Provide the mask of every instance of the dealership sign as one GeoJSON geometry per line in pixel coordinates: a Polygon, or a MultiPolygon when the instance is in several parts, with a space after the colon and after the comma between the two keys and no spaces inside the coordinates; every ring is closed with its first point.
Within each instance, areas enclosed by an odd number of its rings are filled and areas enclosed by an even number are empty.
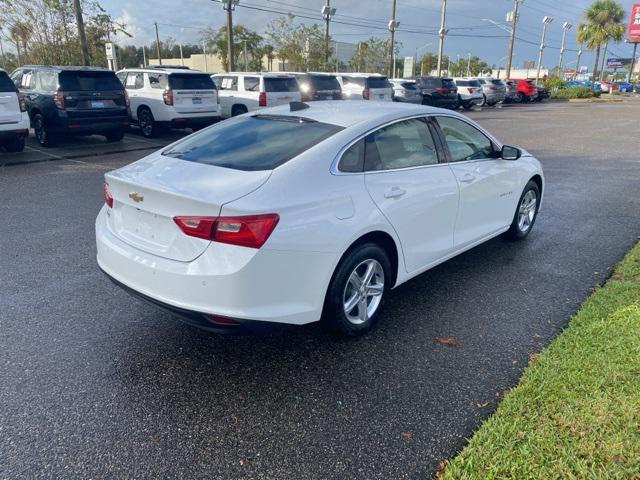
{"type": "Polygon", "coordinates": [[[636,42],[640,43],[640,3],[635,3],[632,7],[628,32],[628,36],[631,42],[636,42]]]}
{"type": "Polygon", "coordinates": [[[607,68],[623,68],[626,64],[631,63],[632,60],[629,58],[608,58],[606,64],[607,68]]]}

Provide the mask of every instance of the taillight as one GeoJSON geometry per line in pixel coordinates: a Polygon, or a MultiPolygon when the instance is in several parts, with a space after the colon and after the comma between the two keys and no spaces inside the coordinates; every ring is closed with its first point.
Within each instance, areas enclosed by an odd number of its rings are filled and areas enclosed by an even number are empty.
{"type": "Polygon", "coordinates": [[[25,98],[23,94],[22,93],[18,93],[18,95],[19,107],[21,112],[25,112],[27,111],[26,107],[25,98]]]}
{"type": "Polygon", "coordinates": [[[53,98],[55,104],[57,108],[62,109],[66,108],[65,107],[65,103],[64,92],[60,90],[59,90],[54,93],[53,98]]]}
{"type": "Polygon", "coordinates": [[[165,104],[170,106],[174,105],[174,98],[173,91],[170,89],[166,89],[163,93],[163,99],[165,104]]]}
{"type": "Polygon", "coordinates": [[[113,198],[111,194],[109,189],[109,185],[105,182],[103,184],[103,194],[105,199],[105,203],[111,208],[113,207],[113,198]]]}
{"type": "Polygon", "coordinates": [[[124,94],[125,104],[126,107],[130,107],[130,101],[129,96],[126,90],[124,90],[124,94]]]}
{"type": "Polygon", "coordinates": [[[232,217],[213,217],[179,216],[174,217],[174,221],[186,235],[218,242],[253,248],[260,248],[267,240],[277,225],[280,217],[276,214],[256,215],[232,217]]]}
{"type": "Polygon", "coordinates": [[[367,86],[367,88],[364,88],[363,93],[363,97],[365,100],[369,100],[370,96],[370,90],[367,86]]]}
{"type": "Polygon", "coordinates": [[[469,87],[467,88],[469,93],[472,94],[474,91],[475,90],[471,87],[469,87]]]}
{"type": "Polygon", "coordinates": [[[449,90],[447,88],[443,87],[438,87],[434,90],[438,93],[444,94],[448,94],[449,92],[449,90]]]}
{"type": "Polygon", "coordinates": [[[262,107],[266,107],[267,105],[267,101],[266,92],[260,92],[259,95],[259,106],[262,107]]]}

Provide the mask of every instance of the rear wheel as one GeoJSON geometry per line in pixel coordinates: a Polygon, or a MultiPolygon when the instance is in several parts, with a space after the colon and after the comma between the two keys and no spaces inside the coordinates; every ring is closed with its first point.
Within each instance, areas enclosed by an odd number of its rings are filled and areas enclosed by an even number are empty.
{"type": "Polygon", "coordinates": [[[525,96],[520,92],[519,91],[516,95],[516,102],[519,103],[524,103],[525,99],[525,96]]]}
{"type": "Polygon", "coordinates": [[[44,147],[49,147],[54,145],[54,139],[48,131],[45,125],[44,118],[41,114],[36,114],[33,118],[33,123],[34,131],[36,139],[40,145],[44,147]]]}
{"type": "Polygon", "coordinates": [[[474,105],[471,103],[466,103],[462,105],[465,110],[470,110],[472,109],[474,105]]]}
{"type": "Polygon", "coordinates": [[[125,133],[123,129],[119,130],[117,130],[106,132],[105,134],[107,141],[111,142],[115,142],[120,141],[124,138],[125,133]]]}
{"type": "Polygon", "coordinates": [[[17,136],[7,141],[3,144],[8,153],[9,152],[13,153],[14,152],[20,152],[24,150],[26,138],[25,136],[17,136]]]}
{"type": "Polygon", "coordinates": [[[533,228],[538,212],[540,197],[540,191],[538,185],[533,181],[529,181],[522,194],[510,228],[505,234],[506,238],[512,240],[521,240],[527,237],[533,228]]]}
{"type": "Polygon", "coordinates": [[[138,113],[138,122],[142,133],[144,137],[148,138],[152,138],[157,136],[159,130],[152,113],[148,108],[142,108],[138,113]]]}
{"type": "Polygon", "coordinates": [[[236,116],[244,114],[248,112],[248,110],[246,106],[242,105],[234,105],[232,109],[231,114],[232,116],[236,116]]]}
{"type": "Polygon", "coordinates": [[[483,94],[483,99],[479,106],[483,107],[488,105],[487,100],[487,98],[485,94],[483,94]]]}
{"type": "Polygon", "coordinates": [[[345,256],[337,267],[328,290],[324,310],[324,322],[333,330],[350,337],[360,336],[370,330],[378,320],[383,303],[385,293],[389,289],[391,281],[391,264],[387,254],[379,245],[369,243],[358,246],[353,249],[345,256]]]}

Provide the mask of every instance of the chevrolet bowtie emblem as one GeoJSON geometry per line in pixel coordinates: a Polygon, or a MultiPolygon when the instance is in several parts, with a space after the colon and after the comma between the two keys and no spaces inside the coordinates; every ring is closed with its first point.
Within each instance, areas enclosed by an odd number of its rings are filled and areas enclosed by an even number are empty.
{"type": "Polygon", "coordinates": [[[136,192],[132,192],[129,194],[129,198],[131,198],[134,202],[138,203],[144,200],[144,197],[140,195],[136,192]]]}

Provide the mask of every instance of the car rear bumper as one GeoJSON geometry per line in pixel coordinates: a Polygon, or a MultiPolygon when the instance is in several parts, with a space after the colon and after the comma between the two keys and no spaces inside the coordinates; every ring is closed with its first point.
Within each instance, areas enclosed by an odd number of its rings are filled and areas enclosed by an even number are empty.
{"type": "Polygon", "coordinates": [[[109,131],[119,130],[127,128],[129,124],[129,119],[128,114],[124,114],[105,116],[69,116],[59,117],[54,123],[45,122],[48,130],[52,133],[82,134],[99,133],[109,131]]]}
{"type": "Polygon", "coordinates": [[[30,124],[29,116],[26,112],[22,112],[21,118],[18,122],[4,123],[0,123],[0,139],[8,139],[23,136],[28,136],[30,124]]]}
{"type": "Polygon", "coordinates": [[[112,233],[107,226],[106,218],[108,207],[104,206],[96,221],[97,262],[100,268],[115,281],[156,303],[177,311],[188,312],[190,317],[202,320],[211,315],[234,319],[240,323],[251,321],[301,325],[320,320],[325,294],[336,260],[333,254],[310,252],[287,252],[270,250],[263,248],[258,250],[212,242],[200,256],[191,262],[176,261],[150,254],[131,246],[112,233]]]}

